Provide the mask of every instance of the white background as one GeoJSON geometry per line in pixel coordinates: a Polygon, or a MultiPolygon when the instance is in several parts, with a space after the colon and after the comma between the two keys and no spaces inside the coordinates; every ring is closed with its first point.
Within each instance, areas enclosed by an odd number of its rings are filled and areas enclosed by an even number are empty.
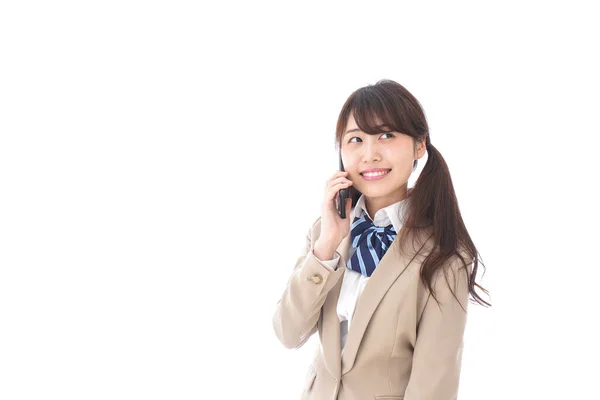
{"type": "Polygon", "coordinates": [[[319,339],[315,335],[301,350],[286,350],[275,337],[271,319],[311,223],[318,217],[326,180],[338,167],[334,144],[335,121],[343,103],[353,90],[387,77],[401,83],[421,101],[427,115],[433,142],[449,165],[464,220],[485,264],[486,274],[477,280],[491,292],[492,308],[470,305],[459,399],[597,399],[598,343],[598,167],[598,39],[600,32],[592,2],[271,2],[122,1],[5,1],[0,6],[0,399],[199,399],[228,398],[299,399],[307,368],[319,339]]]}

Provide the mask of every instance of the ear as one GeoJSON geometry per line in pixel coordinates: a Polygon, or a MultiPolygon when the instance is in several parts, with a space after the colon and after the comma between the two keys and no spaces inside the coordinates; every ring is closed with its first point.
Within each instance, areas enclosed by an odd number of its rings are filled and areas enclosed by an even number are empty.
{"type": "Polygon", "coordinates": [[[424,139],[420,142],[419,142],[415,140],[416,144],[415,149],[415,155],[416,159],[421,159],[424,155],[426,151],[426,139],[424,139]]]}

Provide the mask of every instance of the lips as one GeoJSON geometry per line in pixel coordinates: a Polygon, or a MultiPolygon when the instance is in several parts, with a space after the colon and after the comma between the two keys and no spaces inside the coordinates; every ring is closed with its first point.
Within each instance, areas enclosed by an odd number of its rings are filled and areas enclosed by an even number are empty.
{"type": "Polygon", "coordinates": [[[360,175],[362,175],[366,173],[370,173],[381,172],[383,171],[388,172],[392,170],[390,169],[371,169],[367,170],[360,172],[360,175]]]}
{"type": "Polygon", "coordinates": [[[389,173],[392,170],[387,170],[387,172],[383,174],[371,176],[367,176],[362,174],[362,173],[360,174],[363,179],[369,181],[373,181],[385,178],[389,173]]]}

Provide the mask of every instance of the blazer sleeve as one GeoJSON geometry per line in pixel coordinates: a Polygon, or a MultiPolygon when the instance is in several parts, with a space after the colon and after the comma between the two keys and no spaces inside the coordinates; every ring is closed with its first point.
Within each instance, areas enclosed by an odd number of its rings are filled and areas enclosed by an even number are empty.
{"type": "Polygon", "coordinates": [[[317,330],[317,325],[326,296],[342,275],[339,269],[335,270],[323,264],[313,253],[312,227],[308,232],[301,253],[296,259],[294,268],[283,293],[277,304],[273,320],[273,327],[278,340],[287,348],[300,348],[317,330]]]}
{"type": "Polygon", "coordinates": [[[466,266],[458,258],[453,260],[445,275],[441,270],[437,275],[433,285],[439,305],[429,292],[420,321],[417,326],[417,335],[413,353],[413,360],[410,378],[405,393],[404,400],[457,400],[463,347],[463,337],[467,319],[466,312],[469,298],[468,279],[472,270],[472,262],[466,266]],[[451,294],[450,285],[452,285],[456,298],[451,294]],[[457,303],[458,299],[465,310],[457,303]]]}

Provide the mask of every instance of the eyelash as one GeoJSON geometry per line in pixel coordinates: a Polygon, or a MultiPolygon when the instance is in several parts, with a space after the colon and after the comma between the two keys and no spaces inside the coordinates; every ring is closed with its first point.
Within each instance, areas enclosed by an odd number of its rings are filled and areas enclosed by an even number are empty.
{"type": "MultiPolygon", "coordinates": [[[[390,136],[395,137],[395,135],[389,132],[386,132],[382,134],[382,136],[386,134],[388,135],[392,135],[390,136]]],[[[349,139],[348,142],[349,144],[351,140],[355,138],[359,138],[360,139],[359,137],[353,137],[349,139]]]]}

